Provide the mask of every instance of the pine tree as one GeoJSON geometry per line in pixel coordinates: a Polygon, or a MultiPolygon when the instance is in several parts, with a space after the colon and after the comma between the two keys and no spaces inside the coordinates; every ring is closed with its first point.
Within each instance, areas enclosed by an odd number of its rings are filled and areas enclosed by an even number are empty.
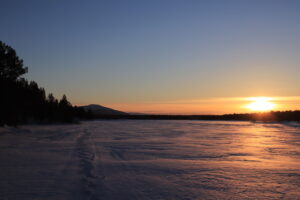
{"type": "Polygon", "coordinates": [[[15,50],[1,41],[0,42],[0,78],[6,80],[10,80],[14,81],[18,79],[17,78],[26,73],[27,73],[28,69],[28,68],[23,66],[23,60],[18,57],[15,50]]]}

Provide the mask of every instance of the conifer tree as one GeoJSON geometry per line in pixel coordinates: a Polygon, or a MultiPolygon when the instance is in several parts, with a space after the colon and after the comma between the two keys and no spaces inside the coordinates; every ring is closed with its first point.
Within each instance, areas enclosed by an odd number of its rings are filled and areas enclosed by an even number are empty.
{"type": "Polygon", "coordinates": [[[18,57],[15,50],[1,41],[0,42],[0,78],[6,80],[10,80],[14,81],[22,75],[28,72],[28,68],[23,66],[23,60],[18,57]]]}

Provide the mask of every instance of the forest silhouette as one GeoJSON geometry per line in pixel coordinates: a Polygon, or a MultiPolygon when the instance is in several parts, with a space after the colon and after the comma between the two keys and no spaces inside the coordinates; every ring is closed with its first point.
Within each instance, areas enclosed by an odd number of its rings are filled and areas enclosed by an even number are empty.
{"type": "Polygon", "coordinates": [[[28,68],[23,66],[23,60],[18,57],[15,50],[11,47],[0,41],[0,89],[1,93],[0,104],[0,125],[14,125],[28,123],[47,123],[62,122],[67,123],[82,119],[88,119],[92,117],[91,113],[81,108],[74,106],[70,103],[65,95],[59,100],[54,97],[52,93],[47,95],[44,88],[40,87],[35,81],[29,81],[21,76],[28,72],[28,68]]]}

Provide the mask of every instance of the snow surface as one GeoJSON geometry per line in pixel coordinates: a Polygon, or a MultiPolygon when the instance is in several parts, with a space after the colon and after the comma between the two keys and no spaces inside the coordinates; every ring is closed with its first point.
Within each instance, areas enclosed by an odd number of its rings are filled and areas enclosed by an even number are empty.
{"type": "Polygon", "coordinates": [[[0,129],[0,200],[63,200],[134,199],[264,199],[300,199],[300,127],[296,124],[272,124],[241,122],[176,121],[144,121],[125,120],[121,121],[91,121],[76,125],[23,126],[19,128],[4,127],[0,129]]]}

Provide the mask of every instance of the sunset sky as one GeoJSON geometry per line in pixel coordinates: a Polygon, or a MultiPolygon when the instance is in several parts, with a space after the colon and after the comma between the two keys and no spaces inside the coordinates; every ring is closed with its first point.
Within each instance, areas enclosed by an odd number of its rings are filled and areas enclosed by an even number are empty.
{"type": "Polygon", "coordinates": [[[37,82],[49,92],[53,92],[57,98],[65,94],[73,104],[82,105],[94,103],[130,112],[181,114],[217,114],[239,112],[252,112],[248,105],[254,102],[250,97],[269,97],[268,101],[274,103],[274,110],[291,110],[300,109],[300,85],[299,81],[300,67],[300,1],[296,0],[219,0],[196,1],[188,0],[142,0],[130,1],[124,0],[88,1],[54,0],[48,1],[34,0],[1,0],[0,25],[0,40],[13,47],[29,69],[26,78],[37,82]]]}

